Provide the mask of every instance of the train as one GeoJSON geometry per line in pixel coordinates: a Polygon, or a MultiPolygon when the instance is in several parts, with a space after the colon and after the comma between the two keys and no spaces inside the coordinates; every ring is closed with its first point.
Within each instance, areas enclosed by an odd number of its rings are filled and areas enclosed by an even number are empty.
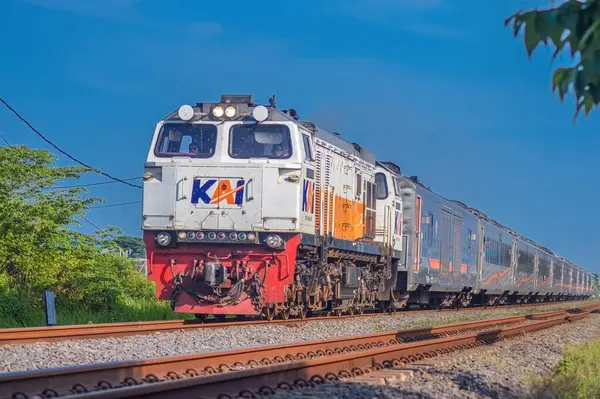
{"type": "Polygon", "coordinates": [[[219,101],[182,105],[157,122],[144,166],[142,218],[143,237],[147,250],[147,276],[155,285],[157,298],[169,301],[174,312],[194,314],[197,318],[237,316],[272,318],[306,317],[316,313],[348,315],[370,312],[390,312],[411,307],[455,308],[583,299],[591,296],[596,286],[590,272],[462,202],[445,198],[431,190],[415,176],[405,176],[396,163],[380,159],[361,144],[344,139],[341,135],[300,118],[296,109],[278,109],[274,95],[264,104],[255,104],[252,95],[222,95],[219,101]]]}

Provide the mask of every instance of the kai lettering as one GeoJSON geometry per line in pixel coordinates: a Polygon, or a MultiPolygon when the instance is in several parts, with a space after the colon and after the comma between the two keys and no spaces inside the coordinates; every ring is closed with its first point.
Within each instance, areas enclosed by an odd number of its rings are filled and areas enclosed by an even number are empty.
{"type": "Polygon", "coordinates": [[[242,205],[244,201],[244,191],[246,183],[243,179],[238,180],[234,179],[221,179],[210,178],[206,179],[194,179],[191,200],[192,204],[218,205],[224,202],[229,205],[242,205]]]}

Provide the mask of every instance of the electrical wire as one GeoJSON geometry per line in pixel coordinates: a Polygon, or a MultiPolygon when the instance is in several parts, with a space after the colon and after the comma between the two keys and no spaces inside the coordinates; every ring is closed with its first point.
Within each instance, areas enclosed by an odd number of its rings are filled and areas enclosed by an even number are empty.
{"type": "Polygon", "coordinates": [[[98,230],[103,230],[84,216],[81,216],[82,219],[98,230]]]}
{"type": "Polygon", "coordinates": [[[121,179],[115,177],[105,172],[100,169],[90,166],[75,158],[60,148],[48,139],[41,133],[35,128],[2,98],[0,96],[0,101],[19,119],[23,122],[34,132],[46,142],[58,151],[70,159],[79,164],[89,169],[93,170],[102,175],[110,179],[125,185],[141,189],[142,188],[140,185],[132,184],[128,182],[121,179]]]}
{"type": "MultiPolygon", "coordinates": [[[[81,185],[63,186],[61,186],[51,187],[47,189],[54,190],[77,188],[95,186],[101,185],[112,184],[116,183],[116,181],[104,181],[106,182],[101,182],[86,184],[81,185]]],[[[134,177],[136,178],[122,179],[124,181],[131,181],[143,178],[141,177],[134,177]]]]}
{"type": "Polygon", "coordinates": [[[12,146],[5,137],[1,134],[0,133],[0,138],[8,147],[12,147],[12,146]]]}
{"type": "Polygon", "coordinates": [[[128,202],[113,204],[97,206],[90,207],[90,209],[94,209],[107,208],[113,207],[124,206],[129,205],[142,203],[141,199],[140,201],[136,201],[128,202]]]}

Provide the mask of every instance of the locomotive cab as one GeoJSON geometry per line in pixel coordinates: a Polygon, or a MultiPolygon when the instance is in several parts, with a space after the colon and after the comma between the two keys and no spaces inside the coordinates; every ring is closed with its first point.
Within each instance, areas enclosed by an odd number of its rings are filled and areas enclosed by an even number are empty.
{"type": "Polygon", "coordinates": [[[280,112],[270,114],[266,107],[257,108],[264,113],[257,118],[251,114],[253,108],[246,103],[235,103],[226,97],[221,100],[231,102],[223,104],[202,104],[194,108],[189,120],[181,120],[181,112],[173,113],[157,124],[145,167],[144,188],[143,230],[160,230],[172,235],[170,243],[177,241],[213,241],[260,242],[264,232],[290,232],[298,230],[300,190],[300,177],[302,169],[301,153],[302,143],[296,124],[280,112]]]}

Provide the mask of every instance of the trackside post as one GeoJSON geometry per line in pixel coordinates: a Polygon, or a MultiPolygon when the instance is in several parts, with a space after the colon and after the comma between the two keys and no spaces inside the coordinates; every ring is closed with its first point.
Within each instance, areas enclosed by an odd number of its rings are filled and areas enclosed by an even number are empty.
{"type": "Polygon", "coordinates": [[[52,290],[45,290],[44,293],[44,307],[46,319],[46,326],[56,326],[56,319],[55,296],[52,290]]]}

